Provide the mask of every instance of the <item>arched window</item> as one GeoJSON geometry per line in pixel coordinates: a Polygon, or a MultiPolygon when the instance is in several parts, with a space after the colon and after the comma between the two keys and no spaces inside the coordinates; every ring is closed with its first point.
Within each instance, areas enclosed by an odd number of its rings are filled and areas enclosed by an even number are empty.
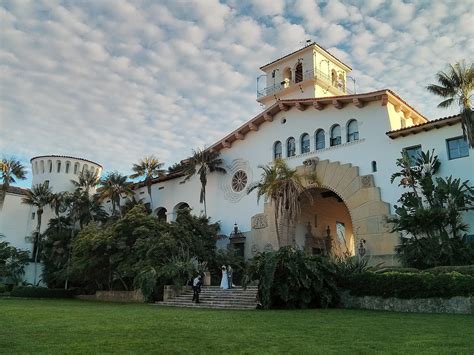
{"type": "Polygon", "coordinates": [[[346,90],[346,88],[344,74],[342,73],[340,73],[338,77],[338,85],[339,89],[343,91],[344,93],[346,90]]]}
{"type": "Polygon", "coordinates": [[[163,207],[161,207],[156,210],[156,215],[159,221],[162,222],[166,222],[167,220],[167,209],[163,207]]]}
{"type": "Polygon", "coordinates": [[[282,157],[282,145],[280,141],[278,141],[274,143],[273,155],[274,159],[277,159],[282,157]]]}
{"type": "Polygon", "coordinates": [[[334,146],[342,144],[341,143],[341,129],[340,125],[335,124],[331,129],[331,135],[330,142],[330,146],[334,146]]]}
{"type": "Polygon", "coordinates": [[[291,68],[288,67],[284,69],[283,74],[283,80],[281,83],[281,85],[285,88],[289,86],[292,80],[292,77],[291,68]]]}
{"type": "Polygon", "coordinates": [[[61,171],[61,161],[57,160],[56,164],[57,162],[57,173],[60,173],[61,171]]]}
{"type": "Polygon", "coordinates": [[[335,70],[333,68],[331,71],[331,81],[333,86],[336,86],[337,84],[337,74],[335,70]]]}
{"type": "Polygon", "coordinates": [[[295,140],[293,137],[289,137],[287,141],[287,157],[290,157],[295,156],[296,152],[295,140]]]}
{"type": "Polygon", "coordinates": [[[75,163],[74,166],[74,174],[75,174],[77,175],[79,171],[79,163],[75,163]]]}
{"type": "Polygon", "coordinates": [[[351,142],[359,140],[358,124],[356,120],[354,119],[353,119],[349,121],[347,127],[347,142],[351,142]]]}
{"type": "Polygon", "coordinates": [[[303,81],[303,66],[301,62],[297,64],[295,68],[295,83],[297,83],[303,81]]]}
{"type": "Polygon", "coordinates": [[[82,170],[83,174],[84,173],[88,170],[88,165],[86,164],[84,164],[82,170]]]}
{"type": "Polygon", "coordinates": [[[36,161],[34,165],[35,166],[35,170],[34,168],[35,171],[35,174],[38,175],[39,173],[38,166],[38,162],[36,161]]]}
{"type": "Polygon", "coordinates": [[[41,173],[43,174],[45,173],[45,169],[44,160],[41,160],[40,163],[41,173]]]}
{"type": "Polygon", "coordinates": [[[315,138],[315,142],[316,140],[315,147],[316,145],[316,150],[324,149],[325,147],[325,133],[323,129],[319,129],[316,131],[315,138]]]}
{"type": "Polygon", "coordinates": [[[66,161],[65,172],[67,174],[69,173],[70,167],[70,161],[66,161]]]}
{"type": "Polygon", "coordinates": [[[51,160],[48,160],[48,169],[49,173],[52,173],[53,169],[53,164],[51,160]]]}
{"type": "Polygon", "coordinates": [[[301,135],[301,154],[305,153],[310,152],[310,139],[309,134],[305,133],[301,135]]]}

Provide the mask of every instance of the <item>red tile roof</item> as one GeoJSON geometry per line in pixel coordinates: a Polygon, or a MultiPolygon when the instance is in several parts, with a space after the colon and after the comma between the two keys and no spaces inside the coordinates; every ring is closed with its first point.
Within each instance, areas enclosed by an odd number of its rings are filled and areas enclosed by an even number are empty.
{"type": "Polygon", "coordinates": [[[259,126],[269,120],[280,111],[288,109],[295,106],[301,109],[305,109],[311,106],[323,108],[329,105],[341,105],[337,108],[343,108],[350,104],[363,105],[368,102],[375,101],[381,101],[383,106],[389,102],[404,106],[414,113],[420,120],[428,122],[428,119],[422,115],[391,90],[386,89],[382,90],[366,93],[325,97],[316,98],[294,99],[280,100],[229,134],[219,141],[207,148],[218,151],[224,148],[229,148],[233,141],[240,139],[244,139],[246,134],[253,130],[257,130],[259,126]]]}
{"type": "MultiPolygon", "coordinates": [[[[7,193],[10,193],[20,195],[26,195],[29,190],[27,189],[22,188],[14,186],[9,186],[7,189],[7,193]]],[[[2,189],[3,185],[0,185],[0,190],[2,189]]]]}
{"type": "Polygon", "coordinates": [[[315,46],[319,49],[320,49],[324,52],[331,57],[351,70],[352,68],[340,60],[325,49],[316,43],[315,42],[311,42],[311,43],[297,50],[275,60],[260,67],[261,70],[281,60],[297,53],[308,48],[308,47],[315,46]]]}
{"type": "Polygon", "coordinates": [[[389,137],[393,139],[406,136],[412,134],[416,134],[423,131],[428,131],[434,129],[438,129],[445,126],[450,126],[461,122],[461,118],[460,115],[453,115],[451,116],[443,117],[420,124],[416,125],[387,132],[386,133],[389,137]]]}
{"type": "Polygon", "coordinates": [[[42,155],[40,156],[36,156],[30,159],[30,162],[32,162],[32,160],[40,158],[46,158],[50,157],[55,158],[66,158],[79,160],[88,162],[99,166],[102,168],[104,167],[100,164],[93,161],[87,159],[70,156],[64,155],[42,155]]]}

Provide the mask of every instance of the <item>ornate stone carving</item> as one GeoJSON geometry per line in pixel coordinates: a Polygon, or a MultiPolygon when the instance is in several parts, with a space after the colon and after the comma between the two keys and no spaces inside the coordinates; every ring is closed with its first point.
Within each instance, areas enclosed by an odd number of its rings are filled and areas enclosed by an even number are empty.
{"type": "Polygon", "coordinates": [[[234,159],[230,164],[225,166],[226,174],[220,176],[220,187],[224,194],[224,198],[229,201],[235,203],[241,200],[246,194],[246,190],[252,180],[252,171],[248,161],[240,159],[234,159]]]}
{"type": "Polygon", "coordinates": [[[251,225],[253,229],[262,229],[268,227],[268,223],[267,218],[265,214],[256,214],[258,215],[254,215],[251,220],[251,225]]]}
{"type": "Polygon", "coordinates": [[[363,175],[365,176],[361,176],[361,182],[362,188],[365,188],[374,187],[374,183],[373,176],[371,175],[363,175]]]}
{"type": "Polygon", "coordinates": [[[313,158],[309,158],[303,161],[303,165],[306,166],[316,166],[319,160],[318,156],[313,158]]]}

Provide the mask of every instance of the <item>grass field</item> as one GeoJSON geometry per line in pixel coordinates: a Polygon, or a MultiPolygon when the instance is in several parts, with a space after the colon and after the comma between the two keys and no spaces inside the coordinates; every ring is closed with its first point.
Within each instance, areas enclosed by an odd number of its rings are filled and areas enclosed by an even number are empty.
{"type": "Polygon", "coordinates": [[[373,352],[406,353],[474,353],[474,316],[450,315],[410,314],[370,311],[333,309],[323,310],[243,311],[232,311],[166,308],[148,305],[100,303],[72,300],[24,300],[2,299],[0,303],[0,353],[100,353],[108,352],[121,353],[127,352],[140,353],[205,353],[209,354],[224,353],[362,353],[373,352]]]}

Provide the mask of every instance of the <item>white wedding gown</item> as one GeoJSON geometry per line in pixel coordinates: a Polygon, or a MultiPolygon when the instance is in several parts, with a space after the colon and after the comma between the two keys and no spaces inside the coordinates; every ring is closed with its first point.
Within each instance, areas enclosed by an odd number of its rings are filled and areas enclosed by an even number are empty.
{"type": "Polygon", "coordinates": [[[229,289],[228,279],[227,272],[228,271],[222,271],[222,277],[220,287],[222,289],[229,289]]]}

